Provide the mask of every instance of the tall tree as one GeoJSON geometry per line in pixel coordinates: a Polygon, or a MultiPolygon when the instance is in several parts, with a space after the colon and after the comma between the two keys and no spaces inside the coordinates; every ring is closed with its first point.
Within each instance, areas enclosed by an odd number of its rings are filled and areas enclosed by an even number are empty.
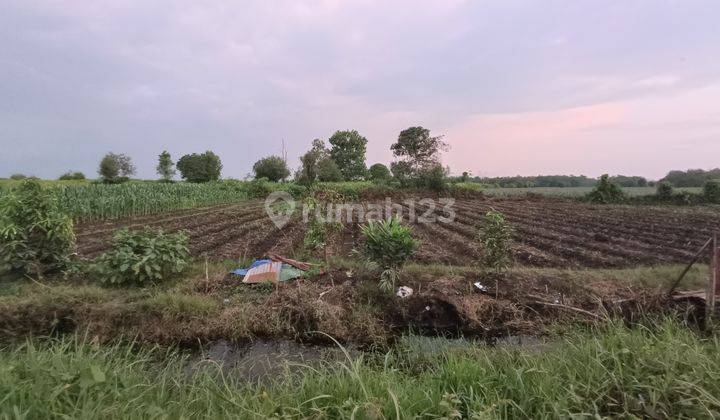
{"type": "Polygon", "coordinates": [[[288,177],[290,173],[284,160],[278,156],[270,156],[259,160],[254,164],[253,169],[256,179],[265,178],[273,182],[278,182],[288,177]]]}
{"type": "Polygon", "coordinates": [[[367,170],[365,162],[367,139],[361,135],[355,130],[337,131],[330,137],[329,142],[331,144],[330,155],[337,165],[345,180],[356,180],[364,178],[367,170]]]}
{"type": "Polygon", "coordinates": [[[180,172],[182,177],[190,182],[201,182],[216,181],[220,178],[222,167],[221,159],[211,151],[207,151],[201,154],[194,153],[190,155],[184,155],[177,163],[177,168],[180,172]]]}
{"type": "Polygon", "coordinates": [[[159,156],[158,164],[156,169],[158,174],[161,176],[162,180],[168,182],[172,180],[176,173],[173,162],[170,155],[168,151],[163,151],[159,156]]]}
{"type": "Polygon", "coordinates": [[[405,129],[399,134],[398,141],[391,146],[394,156],[407,161],[414,170],[435,164],[439,162],[441,152],[447,150],[447,144],[443,140],[443,136],[431,136],[429,129],[418,126],[405,129]]]}
{"type": "Polygon", "coordinates": [[[313,140],[311,149],[300,157],[301,167],[296,176],[296,181],[302,184],[310,184],[315,182],[318,177],[318,163],[323,160],[329,158],[329,153],[323,141],[319,139],[313,140]]]}
{"type": "Polygon", "coordinates": [[[117,183],[127,181],[131,175],[135,174],[135,166],[133,165],[130,157],[123,154],[117,154],[110,152],[104,156],[100,163],[98,171],[104,183],[117,183]]]}

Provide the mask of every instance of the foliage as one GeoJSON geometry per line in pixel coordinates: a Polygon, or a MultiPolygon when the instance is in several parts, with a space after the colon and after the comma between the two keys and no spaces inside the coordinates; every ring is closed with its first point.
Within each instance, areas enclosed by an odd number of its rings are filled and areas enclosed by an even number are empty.
{"type": "Polygon", "coordinates": [[[417,127],[411,127],[402,131],[399,135],[397,142],[391,146],[394,156],[398,157],[409,162],[412,168],[415,169],[435,163],[439,160],[439,153],[447,149],[447,143],[444,142],[442,136],[431,137],[429,130],[419,126],[417,127]]]}
{"type": "Polygon", "coordinates": [[[127,181],[131,175],[135,174],[136,169],[132,162],[130,157],[124,154],[118,154],[110,152],[104,156],[99,165],[98,173],[104,183],[113,184],[127,181]]]}
{"type": "Polygon", "coordinates": [[[440,163],[436,163],[424,167],[418,170],[417,174],[417,178],[415,182],[417,187],[426,188],[432,191],[439,192],[445,191],[447,187],[447,171],[440,163]]]}
{"type": "Polygon", "coordinates": [[[60,176],[58,180],[85,180],[86,178],[84,174],[84,173],[78,171],[74,172],[72,171],[68,171],[60,176]]]}
{"type": "Polygon", "coordinates": [[[327,149],[323,141],[319,139],[313,140],[311,149],[300,157],[301,165],[295,177],[295,181],[303,185],[310,185],[314,183],[318,180],[318,163],[326,159],[330,159],[329,151],[327,149]]]}
{"type": "Polygon", "coordinates": [[[160,175],[163,181],[168,182],[172,180],[176,173],[172,159],[170,153],[164,150],[158,157],[158,164],[156,168],[157,173],[160,175]]]}
{"type": "Polygon", "coordinates": [[[273,192],[272,186],[270,185],[270,181],[266,178],[260,178],[252,181],[248,183],[247,192],[248,190],[248,197],[253,198],[265,198],[273,192]]]}
{"type": "Polygon", "coordinates": [[[620,187],[610,181],[609,176],[606,174],[602,175],[595,188],[589,193],[587,197],[590,202],[602,204],[606,204],[619,203],[623,202],[627,197],[620,187]]]}
{"type": "Polygon", "coordinates": [[[703,196],[707,202],[716,204],[720,204],[720,180],[711,180],[706,182],[703,188],[703,196]]]}
{"type": "Polygon", "coordinates": [[[219,157],[211,151],[207,151],[201,154],[194,153],[189,155],[182,156],[176,165],[181,174],[182,178],[190,182],[200,183],[219,180],[223,166],[219,157]]]}
{"type": "Polygon", "coordinates": [[[75,241],[72,219],[61,211],[55,198],[50,191],[43,189],[38,181],[27,180],[0,200],[0,269],[32,272],[40,276],[45,273],[64,269],[69,262],[69,258],[74,249],[75,241]]]}
{"type": "Polygon", "coordinates": [[[10,175],[10,179],[13,180],[23,180],[28,178],[26,175],[18,173],[17,173],[10,175]]]}
{"type": "Polygon", "coordinates": [[[376,183],[382,183],[387,181],[391,178],[391,174],[389,169],[385,165],[380,163],[376,163],[369,168],[368,173],[370,180],[376,183]]]}
{"type": "Polygon", "coordinates": [[[667,182],[676,187],[703,187],[707,181],[715,179],[720,179],[720,168],[716,168],[708,171],[697,169],[693,169],[685,171],[674,170],[669,172],[661,181],[667,182]]]}
{"type": "Polygon", "coordinates": [[[659,199],[664,201],[673,199],[674,191],[672,185],[669,183],[664,181],[658,183],[657,186],[656,195],[659,199]]]}
{"type": "Polygon", "coordinates": [[[156,282],[166,280],[170,274],[183,272],[188,263],[189,253],[187,248],[188,238],[184,233],[166,234],[161,230],[155,231],[148,228],[141,231],[134,231],[123,229],[116,232],[114,236],[111,250],[99,257],[96,266],[97,274],[103,283],[116,284],[156,282]]]}
{"type": "Polygon", "coordinates": [[[397,161],[391,163],[390,169],[392,173],[393,177],[401,187],[408,187],[411,185],[414,174],[412,166],[409,162],[405,161],[397,161]]]}
{"type": "Polygon", "coordinates": [[[631,176],[618,175],[610,177],[610,181],[618,185],[618,186],[626,188],[631,187],[644,187],[648,186],[648,182],[646,178],[638,176],[631,176]]]}
{"type": "Polygon", "coordinates": [[[317,174],[317,181],[324,182],[339,182],[343,180],[343,174],[338,166],[335,161],[331,158],[326,158],[319,161],[316,166],[317,174]]]}
{"type": "Polygon", "coordinates": [[[329,142],[331,146],[330,153],[331,158],[337,165],[345,181],[351,181],[363,179],[366,174],[365,156],[366,152],[367,139],[354,130],[347,131],[337,131],[330,137],[329,142]]]}
{"type": "Polygon", "coordinates": [[[499,274],[505,271],[508,267],[511,261],[510,251],[509,247],[513,232],[512,228],[506,222],[503,214],[495,211],[489,211],[485,216],[485,224],[480,238],[484,257],[484,265],[499,274]]]}
{"type": "Polygon", "coordinates": [[[253,169],[256,179],[265,178],[272,182],[278,182],[287,178],[290,174],[290,172],[285,161],[280,156],[269,156],[259,160],[253,165],[253,169]]]}
{"type": "Polygon", "coordinates": [[[399,218],[394,217],[389,219],[377,222],[371,220],[361,228],[365,241],[363,247],[363,253],[369,262],[379,265],[382,271],[380,287],[387,290],[393,290],[400,271],[417,247],[417,242],[412,238],[411,229],[402,225],[399,218]]]}

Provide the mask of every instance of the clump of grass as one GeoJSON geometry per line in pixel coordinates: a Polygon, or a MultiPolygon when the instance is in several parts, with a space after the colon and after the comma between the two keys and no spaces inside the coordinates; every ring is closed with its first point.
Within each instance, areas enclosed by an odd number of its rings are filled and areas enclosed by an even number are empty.
{"type": "Polygon", "coordinates": [[[269,378],[260,385],[248,383],[231,374],[225,376],[214,364],[206,363],[188,373],[187,361],[176,354],[153,350],[137,350],[125,345],[102,347],[80,338],[43,342],[32,341],[0,352],[0,417],[61,417],[84,418],[113,417],[253,417],[407,418],[411,417],[518,418],[614,417],[707,418],[720,414],[720,341],[717,336],[703,339],[674,321],[664,321],[652,328],[627,329],[619,324],[604,325],[592,331],[574,332],[541,349],[479,347],[467,342],[419,339],[405,339],[383,357],[353,358],[304,370],[299,374],[269,378]]]}

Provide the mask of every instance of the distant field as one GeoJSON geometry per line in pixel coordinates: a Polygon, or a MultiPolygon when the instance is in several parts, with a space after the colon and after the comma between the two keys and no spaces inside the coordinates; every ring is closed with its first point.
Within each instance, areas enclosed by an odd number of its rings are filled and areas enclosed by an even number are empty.
{"type": "MultiPolygon", "coordinates": [[[[529,193],[567,197],[580,197],[592,191],[593,187],[540,187],[536,188],[488,188],[484,190],[484,193],[495,196],[510,196],[523,195],[529,193]]],[[[656,187],[628,187],[623,189],[629,196],[640,196],[653,195],[656,191],[656,187]]],[[[676,188],[676,191],[686,191],[696,193],[701,193],[703,188],[676,188]]]]}

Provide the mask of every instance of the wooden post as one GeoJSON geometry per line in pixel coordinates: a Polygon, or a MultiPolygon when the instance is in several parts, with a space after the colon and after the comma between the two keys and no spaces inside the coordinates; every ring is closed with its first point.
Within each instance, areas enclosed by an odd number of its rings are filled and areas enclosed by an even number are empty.
{"type": "Polygon", "coordinates": [[[706,325],[709,327],[712,316],[714,312],[716,297],[720,291],[720,288],[718,282],[720,282],[720,274],[719,276],[720,267],[718,263],[719,254],[718,243],[718,236],[716,232],[713,236],[711,250],[710,273],[706,297],[706,325]]]}

